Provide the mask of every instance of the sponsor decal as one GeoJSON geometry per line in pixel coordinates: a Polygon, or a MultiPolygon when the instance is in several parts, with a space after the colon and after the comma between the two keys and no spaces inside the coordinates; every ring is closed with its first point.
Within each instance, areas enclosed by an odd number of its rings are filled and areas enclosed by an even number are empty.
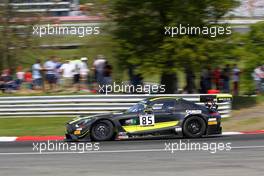
{"type": "Polygon", "coordinates": [[[189,114],[202,114],[202,111],[200,110],[186,110],[186,113],[189,114]]]}
{"type": "Polygon", "coordinates": [[[140,126],[151,126],[155,125],[155,118],[153,114],[143,114],[145,115],[141,115],[139,116],[140,126]]]}

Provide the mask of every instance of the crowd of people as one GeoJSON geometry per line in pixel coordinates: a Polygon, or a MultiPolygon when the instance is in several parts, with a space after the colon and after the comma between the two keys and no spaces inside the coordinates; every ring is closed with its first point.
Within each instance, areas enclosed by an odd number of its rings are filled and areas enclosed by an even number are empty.
{"type": "MultiPolygon", "coordinates": [[[[30,69],[23,69],[20,65],[17,69],[16,74],[11,74],[11,70],[7,69],[3,70],[0,76],[0,89],[3,93],[8,92],[12,92],[25,89],[28,90],[53,91],[84,91],[97,93],[98,85],[112,84],[112,67],[105,58],[104,56],[98,55],[94,60],[92,66],[89,68],[87,56],[79,59],[76,58],[72,60],[61,61],[58,57],[52,56],[44,62],[39,59],[37,59],[30,69]]],[[[200,90],[195,92],[204,93],[210,93],[210,91],[215,90],[213,93],[233,93],[233,95],[239,95],[239,86],[241,71],[236,64],[232,65],[226,64],[223,68],[217,67],[214,68],[208,67],[201,71],[200,80],[200,90]]],[[[264,65],[258,67],[254,70],[252,75],[254,80],[256,83],[256,93],[264,92],[264,65]]]]}
{"type": "Polygon", "coordinates": [[[91,68],[89,68],[88,63],[88,57],[83,57],[79,59],[67,60],[63,62],[56,56],[52,56],[43,63],[38,58],[31,68],[24,71],[21,66],[18,67],[15,76],[12,75],[10,69],[4,69],[0,77],[0,88],[2,92],[12,92],[20,90],[24,88],[29,90],[56,91],[71,91],[69,90],[78,91],[82,90],[85,91],[94,91],[94,84],[102,85],[103,84],[112,84],[112,67],[105,58],[104,56],[98,55],[95,59],[91,68]]]}
{"type": "Polygon", "coordinates": [[[231,93],[230,83],[232,80],[232,90],[234,95],[238,95],[239,91],[239,87],[240,75],[241,71],[235,63],[232,67],[228,64],[226,64],[224,68],[217,67],[212,70],[211,67],[202,70],[200,78],[200,93],[209,93],[207,92],[213,89],[223,93],[231,93]]]}

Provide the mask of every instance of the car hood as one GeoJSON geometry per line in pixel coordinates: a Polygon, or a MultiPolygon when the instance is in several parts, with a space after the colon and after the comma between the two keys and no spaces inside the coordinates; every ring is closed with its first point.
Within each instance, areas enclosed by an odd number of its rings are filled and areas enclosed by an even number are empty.
{"type": "Polygon", "coordinates": [[[81,120],[88,119],[93,119],[107,117],[113,117],[122,115],[127,114],[129,113],[123,112],[114,112],[112,113],[106,113],[93,115],[83,116],[79,116],[75,118],[70,121],[69,122],[69,123],[73,123],[81,120]]]}

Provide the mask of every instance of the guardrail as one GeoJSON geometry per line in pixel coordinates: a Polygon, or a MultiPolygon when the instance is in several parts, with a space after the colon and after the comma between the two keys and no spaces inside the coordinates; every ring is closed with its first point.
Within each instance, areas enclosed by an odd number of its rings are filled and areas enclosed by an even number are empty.
{"type": "MultiPolygon", "coordinates": [[[[160,96],[171,96],[185,99],[189,101],[192,101],[198,104],[205,104],[200,101],[200,94],[170,94],[148,95],[137,94],[135,95],[82,95],[60,96],[32,96],[4,97],[0,97],[0,118],[13,117],[20,117],[53,116],[64,116],[66,117],[76,115],[81,115],[103,113],[125,110],[127,109],[139,101],[143,100],[144,98],[160,96]]],[[[222,117],[229,117],[231,110],[231,102],[225,102],[221,103],[217,103],[219,107],[219,111],[222,117]]]]}

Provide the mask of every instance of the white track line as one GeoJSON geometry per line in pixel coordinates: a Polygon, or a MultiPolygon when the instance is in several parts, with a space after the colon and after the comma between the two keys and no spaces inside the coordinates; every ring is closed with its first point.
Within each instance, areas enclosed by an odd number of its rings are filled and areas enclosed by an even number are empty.
{"type": "Polygon", "coordinates": [[[243,146],[233,147],[231,146],[232,149],[253,149],[260,148],[264,148],[264,146],[243,146]]]}
{"type": "Polygon", "coordinates": [[[9,142],[16,141],[17,137],[0,137],[0,142],[9,142]]]}
{"type": "MultiPolygon", "coordinates": [[[[115,153],[131,153],[148,152],[170,152],[170,150],[160,149],[144,149],[140,150],[114,150],[98,151],[80,152],[41,152],[43,153],[37,152],[32,152],[10,153],[0,153],[0,155],[46,155],[63,154],[90,154],[115,153]]],[[[231,151],[234,149],[252,149],[263,148],[264,150],[264,145],[262,146],[240,146],[232,147],[231,145],[231,151]]],[[[198,150],[185,150],[188,151],[200,151],[198,150]]],[[[177,150],[173,151],[176,152],[177,150]]]]}
{"type": "Polygon", "coordinates": [[[225,136],[226,135],[239,135],[244,133],[240,132],[224,132],[221,134],[225,136]]]}
{"type": "MultiPolygon", "coordinates": [[[[0,137],[0,142],[13,142],[14,141],[15,142],[16,141],[18,137],[8,137],[2,136],[4,137],[0,137]]],[[[215,136],[224,136],[237,135],[246,134],[242,132],[224,132],[221,134],[215,136]]],[[[22,142],[24,141],[19,141],[22,142]]]]}
{"type": "Polygon", "coordinates": [[[0,153],[0,155],[38,155],[42,154],[46,155],[53,154],[87,154],[104,153],[130,153],[147,152],[163,152],[166,150],[162,149],[144,149],[140,150],[117,150],[95,151],[79,152],[41,152],[43,153],[37,152],[29,152],[13,153],[0,153]]]}

